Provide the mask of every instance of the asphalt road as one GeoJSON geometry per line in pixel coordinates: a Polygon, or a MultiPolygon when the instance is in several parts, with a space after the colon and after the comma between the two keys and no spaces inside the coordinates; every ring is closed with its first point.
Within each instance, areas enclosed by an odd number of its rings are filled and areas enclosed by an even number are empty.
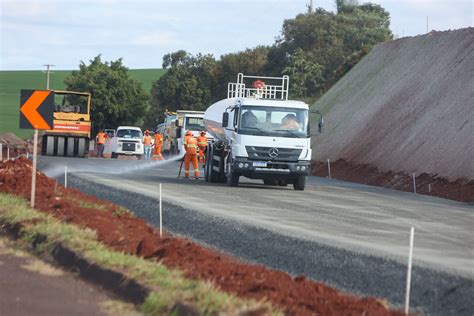
{"type": "Polygon", "coordinates": [[[435,315],[473,315],[474,243],[474,205],[451,201],[443,199],[321,178],[311,177],[305,192],[295,191],[291,187],[263,186],[261,182],[241,178],[242,184],[237,188],[206,183],[202,180],[177,179],[179,162],[155,162],[41,157],[40,168],[50,175],[62,178],[65,164],[74,175],[68,182],[86,192],[104,197],[127,207],[152,223],[156,223],[158,183],[163,183],[164,223],[166,229],[189,237],[252,262],[263,264],[295,274],[304,274],[354,293],[381,296],[400,306],[403,302],[410,226],[415,227],[415,236],[412,304],[417,310],[435,315]]]}

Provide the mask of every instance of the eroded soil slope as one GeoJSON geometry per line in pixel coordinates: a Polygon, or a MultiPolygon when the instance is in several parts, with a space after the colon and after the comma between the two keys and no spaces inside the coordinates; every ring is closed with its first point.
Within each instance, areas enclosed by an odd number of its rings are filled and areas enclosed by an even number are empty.
{"type": "Polygon", "coordinates": [[[425,173],[445,178],[450,181],[459,179],[474,180],[474,89],[473,85],[474,65],[474,27],[454,31],[440,32],[432,32],[426,35],[399,39],[391,42],[379,44],[311,108],[323,110],[326,124],[324,134],[314,137],[312,141],[314,161],[325,162],[328,158],[332,161],[343,159],[354,165],[360,164],[378,168],[382,172],[425,173]]]}

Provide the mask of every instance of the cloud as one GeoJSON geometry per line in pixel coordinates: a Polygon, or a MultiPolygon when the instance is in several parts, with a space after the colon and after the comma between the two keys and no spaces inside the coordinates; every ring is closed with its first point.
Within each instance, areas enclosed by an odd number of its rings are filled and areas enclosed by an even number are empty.
{"type": "Polygon", "coordinates": [[[180,42],[175,33],[167,32],[151,32],[149,33],[145,33],[140,35],[132,40],[131,43],[135,45],[139,45],[164,46],[174,44],[176,44],[180,42]]]}

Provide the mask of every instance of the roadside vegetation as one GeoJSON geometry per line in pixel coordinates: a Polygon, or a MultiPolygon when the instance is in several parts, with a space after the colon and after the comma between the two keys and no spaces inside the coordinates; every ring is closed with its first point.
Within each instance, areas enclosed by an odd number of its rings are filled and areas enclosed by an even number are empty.
{"type": "Polygon", "coordinates": [[[241,312],[258,310],[264,314],[279,315],[278,311],[274,309],[267,303],[260,303],[249,300],[244,300],[218,290],[209,282],[188,279],[184,277],[181,271],[170,269],[159,263],[151,261],[135,256],[111,250],[98,241],[96,234],[93,230],[76,226],[62,222],[50,215],[28,208],[26,200],[9,194],[0,193],[0,224],[9,226],[21,224],[20,240],[30,245],[40,236],[47,236],[46,241],[38,245],[35,250],[38,255],[46,256],[50,254],[53,248],[59,243],[78,254],[87,261],[92,262],[106,268],[118,271],[146,286],[152,290],[148,297],[138,308],[142,312],[149,315],[169,314],[178,303],[194,307],[200,314],[205,315],[224,313],[229,314],[237,314],[241,312]]]}

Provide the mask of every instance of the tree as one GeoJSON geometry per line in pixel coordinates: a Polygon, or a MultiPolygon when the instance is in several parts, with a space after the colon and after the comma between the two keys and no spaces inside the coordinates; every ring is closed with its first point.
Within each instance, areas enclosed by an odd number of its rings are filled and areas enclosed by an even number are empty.
{"type": "Polygon", "coordinates": [[[204,110],[210,105],[211,95],[215,85],[217,70],[217,64],[212,55],[204,55],[198,54],[194,56],[182,50],[163,56],[163,68],[168,70],[163,76],[152,84],[151,97],[150,117],[154,117],[154,121],[158,123],[162,115],[166,110],[175,111],[179,109],[186,110],[204,110]]]}
{"type": "Polygon", "coordinates": [[[103,63],[99,54],[87,65],[82,61],[79,66],[79,71],[74,71],[64,80],[67,90],[83,92],[89,92],[92,94],[91,107],[91,120],[93,123],[93,132],[96,133],[101,129],[106,128],[115,128],[120,125],[139,125],[142,123],[149,100],[149,96],[143,88],[141,83],[135,79],[131,78],[128,72],[128,68],[122,64],[122,59],[103,63]]]}
{"type": "Polygon", "coordinates": [[[313,95],[324,83],[323,71],[324,67],[315,61],[316,59],[305,53],[302,49],[298,49],[294,55],[289,66],[284,69],[283,73],[288,74],[292,80],[292,89],[290,90],[293,97],[307,98],[308,94],[313,95]]]}
{"type": "Polygon", "coordinates": [[[312,12],[297,15],[294,19],[284,20],[281,36],[270,50],[268,56],[268,67],[274,69],[274,75],[279,75],[283,72],[290,74],[290,82],[294,96],[303,97],[317,97],[323,93],[334,83],[338,80],[375,45],[394,38],[389,28],[390,16],[381,6],[373,4],[358,5],[355,0],[336,0],[338,14],[319,8],[312,12]]]}
{"type": "Polygon", "coordinates": [[[265,46],[257,46],[257,47],[240,52],[223,55],[218,64],[218,69],[219,69],[216,80],[216,88],[212,94],[211,99],[216,101],[225,98],[227,94],[227,88],[228,82],[235,82],[238,73],[243,73],[249,75],[259,75],[263,76],[270,75],[266,68],[269,48],[265,46]]]}

